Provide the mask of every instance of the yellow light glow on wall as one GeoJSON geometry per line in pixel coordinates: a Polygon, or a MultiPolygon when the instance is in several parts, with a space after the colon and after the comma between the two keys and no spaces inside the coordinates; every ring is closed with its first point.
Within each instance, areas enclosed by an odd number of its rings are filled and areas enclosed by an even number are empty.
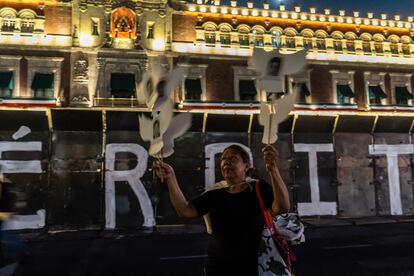
{"type": "Polygon", "coordinates": [[[33,44],[31,45],[35,45],[37,42],[37,37],[33,36],[32,37],[28,37],[27,39],[28,43],[33,44]]]}
{"type": "Polygon", "coordinates": [[[258,15],[258,11],[257,10],[253,10],[252,13],[253,16],[257,16],[258,15]]]}
{"type": "Polygon", "coordinates": [[[385,56],[377,56],[355,55],[344,54],[326,53],[308,52],[307,59],[313,60],[324,61],[328,61],[351,62],[361,63],[380,64],[391,64],[410,65],[414,65],[414,59],[410,58],[399,57],[385,56]]]}
{"type": "Polygon", "coordinates": [[[154,41],[152,43],[152,49],[157,51],[161,51],[165,49],[165,45],[164,40],[160,39],[154,39],[154,41]]]}
{"type": "Polygon", "coordinates": [[[243,9],[242,11],[242,15],[247,16],[248,14],[248,10],[247,9],[243,9]]]}
{"type": "Polygon", "coordinates": [[[189,6],[189,11],[193,12],[196,11],[196,7],[194,6],[189,6]]]}
{"type": "Polygon", "coordinates": [[[206,7],[205,6],[201,6],[200,8],[200,12],[206,12],[206,7]]]}
{"type": "Polygon", "coordinates": [[[41,37],[40,36],[39,40],[42,44],[46,44],[46,45],[51,43],[52,39],[50,36],[46,35],[41,37]]]}
{"type": "Polygon", "coordinates": [[[19,34],[20,33],[16,33],[10,36],[0,36],[0,44],[9,45],[17,45],[46,46],[50,46],[63,47],[72,45],[71,36],[48,35],[40,34],[36,34],[28,36],[19,34]]]}
{"type": "Polygon", "coordinates": [[[267,17],[268,17],[268,12],[267,11],[263,11],[262,14],[262,16],[267,17]]]}
{"type": "Polygon", "coordinates": [[[89,47],[93,45],[93,40],[91,35],[85,34],[81,34],[79,39],[80,45],[80,46],[85,47],[89,47]]]}
{"type": "Polygon", "coordinates": [[[217,12],[217,8],[214,6],[213,6],[210,8],[211,12],[216,13],[217,12]]]}
{"type": "Polygon", "coordinates": [[[60,36],[56,38],[56,40],[59,45],[63,45],[67,39],[66,37],[60,36]]]}
{"type": "Polygon", "coordinates": [[[238,10],[237,9],[233,9],[231,12],[231,14],[236,15],[238,14],[238,10]]]}
{"type": "Polygon", "coordinates": [[[227,8],[221,8],[221,13],[226,14],[228,12],[227,8]]]}

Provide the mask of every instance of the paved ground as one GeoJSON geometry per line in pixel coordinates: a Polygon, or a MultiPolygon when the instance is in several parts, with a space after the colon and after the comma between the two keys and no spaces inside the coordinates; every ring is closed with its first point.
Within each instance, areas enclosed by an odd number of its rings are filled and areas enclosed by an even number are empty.
{"type": "MultiPolygon", "coordinates": [[[[165,226],[146,233],[139,231],[87,231],[48,233],[34,233],[21,235],[25,240],[32,254],[23,261],[14,275],[99,275],[178,276],[201,276],[206,245],[208,237],[198,226],[165,226]]],[[[409,218],[393,218],[346,220],[347,219],[305,219],[307,242],[295,247],[294,250],[298,258],[295,268],[296,275],[386,275],[399,276],[414,275],[414,222],[409,218]]]]}

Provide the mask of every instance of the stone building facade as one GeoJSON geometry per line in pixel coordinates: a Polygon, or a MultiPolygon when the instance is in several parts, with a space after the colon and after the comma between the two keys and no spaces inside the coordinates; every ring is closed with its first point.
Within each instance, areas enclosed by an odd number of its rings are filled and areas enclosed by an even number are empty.
{"type": "Polygon", "coordinates": [[[298,110],[386,111],[391,109],[404,112],[411,110],[413,81],[414,23],[412,17],[404,19],[397,15],[392,18],[384,13],[377,17],[370,13],[366,15],[355,12],[348,14],[344,10],[335,15],[328,9],[319,12],[314,8],[304,12],[299,6],[288,12],[283,5],[275,9],[270,9],[268,4],[259,5],[248,2],[246,6],[238,6],[236,1],[221,4],[219,0],[206,4],[200,2],[196,3],[155,1],[24,1],[2,0],[0,8],[0,71],[3,80],[1,95],[3,105],[36,105],[102,107],[138,107],[135,91],[143,70],[147,69],[152,57],[164,55],[167,68],[182,66],[188,69],[186,79],[176,93],[177,108],[194,110],[199,109],[244,109],[248,112],[257,110],[258,102],[266,99],[266,92],[255,88],[256,75],[248,66],[248,58],[255,46],[270,50],[278,48],[285,53],[292,53],[307,48],[308,69],[298,75],[287,77],[285,85],[286,91],[298,90],[301,94],[297,106],[298,110]]]}

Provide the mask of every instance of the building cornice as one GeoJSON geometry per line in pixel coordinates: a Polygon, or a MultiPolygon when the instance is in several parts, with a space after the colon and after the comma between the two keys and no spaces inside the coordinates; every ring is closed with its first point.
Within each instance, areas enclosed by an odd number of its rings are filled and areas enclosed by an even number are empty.
{"type": "Polygon", "coordinates": [[[295,7],[295,11],[286,11],[284,5],[281,5],[279,10],[271,10],[263,8],[262,9],[251,7],[230,6],[218,5],[210,5],[191,3],[187,3],[184,7],[182,11],[184,15],[221,18],[230,18],[234,20],[248,20],[254,22],[258,21],[291,24],[300,27],[302,25],[315,25],[316,27],[334,30],[343,28],[355,30],[358,33],[365,33],[363,32],[373,33],[396,34],[414,36],[414,17],[410,16],[405,20],[401,20],[401,16],[397,15],[392,19],[388,19],[388,14],[381,14],[380,18],[374,18],[373,13],[368,13],[366,17],[362,17],[358,11],[354,11],[352,15],[346,15],[345,11],[340,11],[339,15],[331,14],[330,9],[325,9],[323,13],[317,13],[316,9],[312,8],[307,12],[301,11],[300,7],[295,7]]]}

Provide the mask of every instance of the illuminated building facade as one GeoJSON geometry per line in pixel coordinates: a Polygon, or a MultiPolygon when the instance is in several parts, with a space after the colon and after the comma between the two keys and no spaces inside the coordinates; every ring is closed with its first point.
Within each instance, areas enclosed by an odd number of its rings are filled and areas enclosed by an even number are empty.
{"type": "Polygon", "coordinates": [[[248,67],[247,60],[255,46],[269,50],[279,48],[286,53],[307,49],[309,66],[305,72],[287,78],[285,85],[287,91],[297,90],[300,94],[297,110],[366,110],[380,111],[395,110],[404,111],[411,110],[413,79],[412,75],[414,46],[412,39],[414,32],[413,16],[403,20],[398,14],[392,18],[382,13],[378,19],[371,12],[364,16],[358,12],[347,14],[345,10],[333,15],[328,8],[319,13],[315,8],[303,12],[299,6],[288,12],[282,4],[277,10],[271,10],[266,2],[261,7],[248,1],[246,8],[238,6],[236,0],[224,5],[217,0],[210,4],[196,3],[152,1],[73,1],[69,2],[49,1],[22,1],[2,0],[0,8],[0,51],[1,95],[3,105],[30,105],[138,107],[135,95],[136,85],[140,80],[141,72],[147,68],[151,57],[165,55],[166,67],[181,66],[188,68],[186,79],[180,89],[176,91],[175,99],[181,109],[226,109],[257,110],[258,102],[266,99],[266,92],[256,88],[255,83],[256,74],[248,67]]]}

